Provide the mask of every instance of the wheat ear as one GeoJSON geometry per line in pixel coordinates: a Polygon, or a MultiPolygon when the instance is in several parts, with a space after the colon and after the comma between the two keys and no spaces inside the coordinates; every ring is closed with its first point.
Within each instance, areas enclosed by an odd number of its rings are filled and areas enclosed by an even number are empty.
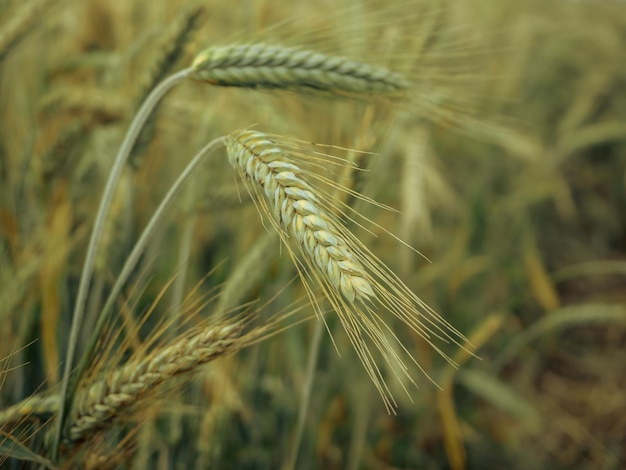
{"type": "Polygon", "coordinates": [[[41,393],[31,396],[19,402],[0,411],[0,429],[11,423],[20,423],[35,419],[46,419],[51,415],[58,411],[58,405],[59,399],[57,394],[49,395],[41,393]]]}
{"type": "MultiPolygon", "coordinates": [[[[314,187],[313,180],[327,181],[307,169],[306,154],[295,151],[292,144],[282,145],[266,135],[258,132],[247,130],[232,134],[225,139],[230,162],[238,171],[261,214],[267,214],[293,259],[317,313],[321,316],[322,312],[314,293],[315,286],[320,286],[338,316],[367,372],[379,391],[388,410],[394,413],[397,404],[369,347],[371,343],[404,387],[402,377],[414,383],[402,356],[402,350],[425,373],[396,336],[380,314],[385,311],[389,312],[422,337],[447,360],[452,361],[435,343],[435,339],[462,345],[466,338],[423,302],[388,268],[353,235],[335,214],[340,209],[321,188],[314,187]]],[[[311,152],[308,156],[319,164],[319,156],[311,152]]]]}
{"type": "Polygon", "coordinates": [[[239,323],[216,326],[189,337],[180,339],[168,346],[157,350],[141,360],[133,361],[114,371],[94,383],[86,390],[77,395],[69,420],[70,424],[67,436],[71,442],[83,440],[89,434],[110,424],[132,406],[138,405],[147,395],[161,385],[182,374],[190,372],[219,357],[235,351],[247,344],[240,336],[243,326],[239,323]]]}
{"type": "Polygon", "coordinates": [[[223,86],[270,89],[313,90],[334,93],[362,94],[372,93],[395,94],[404,92],[409,86],[409,82],[401,75],[384,68],[338,56],[327,55],[310,50],[261,43],[211,47],[198,54],[191,67],[190,78],[209,82],[214,85],[223,86]]]}

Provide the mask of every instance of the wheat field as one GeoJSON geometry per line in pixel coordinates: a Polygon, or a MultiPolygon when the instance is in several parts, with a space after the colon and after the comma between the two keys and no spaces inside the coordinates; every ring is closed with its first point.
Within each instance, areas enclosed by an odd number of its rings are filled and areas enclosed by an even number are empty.
{"type": "Polygon", "coordinates": [[[620,469],[626,466],[626,127],[626,3],[616,0],[469,0],[352,0],[311,2],[276,0],[0,0],[0,468],[486,469],[620,469]]]}

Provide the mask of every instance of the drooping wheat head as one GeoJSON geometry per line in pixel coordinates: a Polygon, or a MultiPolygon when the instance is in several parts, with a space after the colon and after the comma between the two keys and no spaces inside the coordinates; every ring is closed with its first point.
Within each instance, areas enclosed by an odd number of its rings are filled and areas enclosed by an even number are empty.
{"type": "Polygon", "coordinates": [[[369,347],[371,343],[399,380],[403,377],[414,383],[403,357],[405,353],[419,366],[383,318],[383,311],[390,312],[423,338],[445,358],[451,360],[435,343],[436,339],[461,345],[466,340],[462,335],[421,300],[388,268],[353,235],[336,214],[345,213],[322,188],[315,185],[315,180],[328,184],[330,180],[309,168],[325,164],[337,164],[337,158],[299,150],[292,144],[284,144],[260,132],[245,130],[231,134],[226,140],[229,159],[238,172],[262,216],[267,215],[291,255],[317,314],[322,318],[322,310],[313,291],[319,286],[337,314],[359,357],[382,397],[388,410],[392,413],[397,406],[378,363],[369,347]]]}

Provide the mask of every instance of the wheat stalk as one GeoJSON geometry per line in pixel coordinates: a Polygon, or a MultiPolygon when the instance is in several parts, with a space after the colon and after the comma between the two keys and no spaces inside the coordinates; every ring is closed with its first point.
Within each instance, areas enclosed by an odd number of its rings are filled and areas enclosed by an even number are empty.
{"type": "MultiPolygon", "coordinates": [[[[424,372],[380,315],[381,310],[390,312],[423,338],[448,361],[453,362],[434,342],[435,338],[460,345],[466,341],[465,337],[424,303],[388,268],[365,247],[345,226],[334,213],[339,209],[323,191],[306,179],[322,179],[304,168],[308,163],[295,164],[308,155],[293,150],[292,144],[282,145],[266,135],[255,131],[246,130],[233,133],[225,139],[230,162],[238,171],[260,212],[267,215],[293,259],[317,313],[321,316],[322,312],[313,292],[315,286],[320,286],[332,305],[367,371],[381,395],[389,411],[395,411],[397,404],[369,347],[371,342],[399,380],[402,376],[414,383],[398,348],[408,354],[413,362],[424,372]]],[[[320,157],[310,153],[310,160],[320,157]]]]}
{"type": "Polygon", "coordinates": [[[206,81],[214,85],[223,86],[268,89],[313,90],[333,93],[366,94],[378,93],[395,94],[404,92],[409,86],[409,82],[401,75],[385,68],[338,56],[328,55],[311,50],[259,43],[260,44],[243,44],[211,47],[198,54],[193,62],[189,77],[198,80],[206,81]]]}
{"type": "Polygon", "coordinates": [[[71,442],[81,441],[93,432],[106,426],[118,418],[132,406],[138,405],[145,397],[159,386],[182,374],[190,372],[218,357],[234,352],[248,343],[239,336],[242,330],[241,322],[208,328],[196,334],[178,339],[168,346],[158,349],[143,359],[132,361],[95,382],[77,396],[69,418],[69,428],[67,436],[71,442]]]}
{"type": "Polygon", "coordinates": [[[188,68],[171,76],[159,84],[150,94],[136,114],[118,152],[104,189],[87,249],[77,293],[63,374],[61,382],[61,393],[62,399],[52,449],[52,457],[54,461],[57,457],[63,428],[72,400],[74,383],[70,388],[70,377],[80,330],[84,319],[88,288],[92,277],[96,259],[97,249],[102,237],[104,223],[112,202],[114,190],[119,180],[122,171],[134,144],[143,126],[151,113],[162,97],[178,83],[187,77],[188,68]]]}

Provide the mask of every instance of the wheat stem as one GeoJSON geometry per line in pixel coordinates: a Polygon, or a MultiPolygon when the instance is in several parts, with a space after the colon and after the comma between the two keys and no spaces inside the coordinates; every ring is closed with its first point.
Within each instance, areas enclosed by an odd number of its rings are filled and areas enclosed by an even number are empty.
{"type": "Polygon", "coordinates": [[[158,206],[126,260],[108,296],[105,304],[101,311],[97,324],[92,333],[88,344],[77,369],[76,375],[77,379],[82,375],[90,360],[101,332],[116,300],[124,284],[137,264],[148,243],[167,210],[171,205],[184,184],[193,173],[201,162],[223,144],[223,138],[219,138],[212,141],[204,147],[196,154],[171,187],[158,206]]]}
{"type": "Polygon", "coordinates": [[[318,361],[324,327],[322,322],[316,322],[310,344],[308,354],[308,360],[305,373],[306,380],[302,392],[298,414],[296,429],[288,462],[284,470],[292,470],[296,468],[299,452],[301,445],[308,412],[310,406],[311,398],[318,361]]]}
{"type": "Polygon", "coordinates": [[[93,271],[96,252],[102,233],[105,220],[112,201],[114,191],[125,163],[144,123],[148,118],[151,112],[165,94],[174,86],[188,76],[189,69],[186,69],[171,76],[154,89],[137,113],[128,131],[112,167],[100,204],[89,243],[80,280],[74,311],[67,352],[65,359],[64,370],[61,386],[61,403],[52,450],[52,459],[56,462],[63,426],[66,418],[67,410],[71,405],[70,380],[69,382],[78,337],[83,320],[86,298],[93,271]]]}

